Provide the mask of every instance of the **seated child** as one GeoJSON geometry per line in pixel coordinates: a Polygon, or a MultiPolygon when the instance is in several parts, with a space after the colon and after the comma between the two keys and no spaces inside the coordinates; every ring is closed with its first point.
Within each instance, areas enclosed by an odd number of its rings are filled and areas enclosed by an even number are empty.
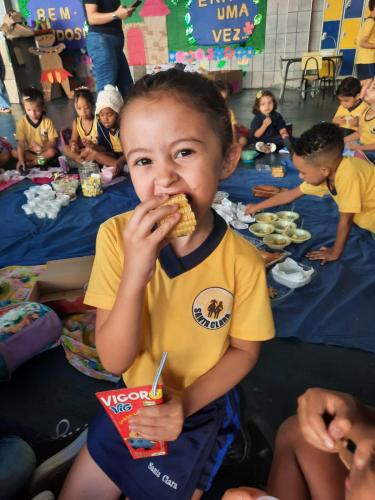
{"type": "Polygon", "coordinates": [[[366,91],[365,95],[365,99],[368,105],[365,110],[359,118],[359,130],[345,137],[346,146],[349,151],[346,150],[345,154],[349,156],[351,152],[360,151],[364,153],[371,161],[375,162],[375,81],[373,81],[366,91]]]}
{"type": "Polygon", "coordinates": [[[257,93],[253,108],[254,117],[250,126],[250,132],[249,143],[255,143],[259,141],[266,143],[274,143],[280,149],[285,146],[284,139],[289,138],[289,134],[287,130],[285,121],[281,114],[277,112],[277,102],[273,93],[267,90],[262,90],[257,93]]]}
{"type": "MultiPolygon", "coordinates": [[[[317,388],[307,390],[298,400],[298,418],[292,416],[282,424],[277,434],[273,461],[267,485],[267,492],[280,500],[303,500],[307,499],[348,500],[373,500],[375,489],[375,408],[364,405],[353,395],[317,388]],[[357,446],[354,455],[349,452],[344,443],[348,438],[357,446]]],[[[228,490],[222,500],[257,500],[267,493],[254,488],[244,487],[228,490]]]]}
{"type": "Polygon", "coordinates": [[[229,106],[229,98],[232,93],[232,87],[229,82],[222,80],[214,80],[215,86],[217,88],[227,104],[229,109],[230,117],[233,130],[234,140],[239,143],[241,146],[245,146],[247,143],[247,138],[240,133],[242,127],[238,126],[235,114],[229,106]]]}
{"type": "Polygon", "coordinates": [[[91,160],[103,165],[114,167],[114,176],[118,175],[122,172],[126,161],[122,149],[119,136],[119,113],[123,104],[123,99],[117,88],[107,84],[98,94],[96,105],[97,125],[97,146],[88,146],[80,152],[81,160],[91,160]]]}
{"type": "Polygon", "coordinates": [[[26,114],[17,121],[16,128],[16,132],[17,148],[12,150],[12,156],[18,160],[16,166],[17,170],[22,170],[28,167],[43,165],[58,154],[57,145],[58,134],[51,119],[45,115],[43,93],[37,89],[32,87],[22,91],[22,100],[24,108],[26,114]]]}
{"type": "Polygon", "coordinates": [[[93,147],[97,142],[97,127],[95,115],[95,105],[94,96],[87,87],[81,86],[83,87],[77,87],[74,91],[74,105],[77,115],[72,124],[72,133],[70,141],[64,148],[64,155],[78,162],[81,162],[80,152],[86,147],[93,147]]]}
{"type": "Polygon", "coordinates": [[[300,173],[300,177],[304,182],[295,188],[283,192],[257,204],[249,204],[246,208],[246,213],[253,214],[264,209],[289,203],[299,198],[305,194],[320,196],[330,194],[338,206],[340,215],[336,233],[336,240],[332,248],[321,247],[323,248],[308,253],[307,257],[312,260],[321,260],[321,264],[339,259],[345,247],[353,222],[362,228],[374,233],[375,229],[375,168],[367,162],[356,158],[347,158],[342,156],[344,146],[342,133],[337,125],[323,122],[304,132],[294,145],[293,163],[300,173]]]}
{"type": "Polygon", "coordinates": [[[336,94],[340,104],[333,118],[332,122],[339,126],[344,134],[346,136],[354,132],[358,131],[359,117],[361,116],[368,106],[360,97],[361,89],[360,81],[354,77],[348,77],[343,79],[337,89],[336,94]]]}
{"type": "Polygon", "coordinates": [[[274,329],[267,291],[264,265],[257,250],[228,226],[210,208],[220,180],[228,177],[236,167],[242,149],[234,142],[228,109],[212,81],[199,74],[172,69],[145,76],[136,82],[129,94],[121,115],[121,139],[133,184],[140,201],[134,211],[121,214],[103,223],[98,234],[95,262],[84,302],[97,307],[96,346],[103,365],[112,373],[122,373],[126,387],[136,387],[152,382],[162,351],[170,352],[162,377],[167,391],[164,405],[143,407],[129,422],[131,429],[145,439],[168,441],[169,454],[151,459],[134,460],[107,414],[102,410],[89,428],[88,441],[69,473],[59,500],[117,498],[122,494],[135,500],[166,499],[199,499],[211,483],[238,428],[238,400],[233,399],[233,388],[255,365],[262,341],[273,338],[274,329]],[[196,229],[176,238],[170,232],[181,220],[178,203],[165,204],[171,197],[178,194],[186,194],[196,219],[196,229]]]}

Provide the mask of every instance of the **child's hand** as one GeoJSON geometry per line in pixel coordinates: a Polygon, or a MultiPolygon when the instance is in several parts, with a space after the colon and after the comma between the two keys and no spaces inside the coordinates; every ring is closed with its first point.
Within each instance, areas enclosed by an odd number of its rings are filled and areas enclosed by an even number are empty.
{"type": "Polygon", "coordinates": [[[16,164],[16,170],[19,171],[24,171],[26,169],[25,162],[22,160],[18,160],[16,164]]]}
{"type": "Polygon", "coordinates": [[[180,397],[173,395],[164,404],[144,407],[139,410],[136,416],[129,419],[129,427],[131,431],[139,433],[141,437],[156,441],[175,441],[181,433],[183,427],[184,419],[183,405],[180,397]]]}
{"type": "Polygon", "coordinates": [[[238,488],[234,488],[227,490],[221,500],[256,500],[262,496],[267,495],[265,491],[250,487],[242,487],[238,488]]]}
{"type": "Polygon", "coordinates": [[[375,439],[366,439],[359,442],[355,453],[350,474],[346,482],[347,493],[346,494],[346,500],[373,500],[375,489],[375,439]]]}
{"type": "Polygon", "coordinates": [[[352,428],[353,424],[359,418],[359,406],[356,399],[352,396],[348,394],[317,388],[313,388],[307,390],[298,400],[298,408],[297,413],[301,431],[306,441],[315,447],[324,451],[337,452],[336,442],[348,435],[352,428]],[[326,414],[332,418],[328,426],[322,417],[326,414]]]}
{"type": "Polygon", "coordinates": [[[248,204],[245,208],[245,214],[249,214],[249,215],[253,216],[258,212],[259,212],[258,204],[248,204]]]}
{"type": "Polygon", "coordinates": [[[70,147],[72,152],[74,153],[78,153],[79,151],[79,147],[76,141],[71,141],[70,147]]]}
{"type": "Polygon", "coordinates": [[[80,159],[83,161],[95,161],[96,157],[96,153],[95,150],[89,147],[85,147],[80,153],[80,159]]]}
{"type": "Polygon", "coordinates": [[[146,201],[139,204],[136,208],[124,232],[124,272],[127,282],[133,290],[140,290],[144,288],[151,279],[154,273],[156,260],[162,247],[166,244],[166,236],[177,223],[181,217],[178,212],[179,204],[166,205],[162,205],[168,198],[167,194],[160,196],[156,196],[146,201]],[[168,216],[168,218],[164,223],[155,229],[155,224],[168,216]]]}
{"type": "Polygon", "coordinates": [[[361,145],[355,142],[350,142],[346,144],[349,149],[354,150],[361,150],[361,145]]]}
{"type": "Polygon", "coordinates": [[[120,158],[116,161],[116,162],[113,173],[113,177],[115,177],[119,175],[123,172],[124,166],[125,160],[124,162],[124,157],[120,158]]]}
{"type": "Polygon", "coordinates": [[[268,115],[263,121],[263,122],[262,126],[266,128],[268,128],[272,122],[272,120],[268,115]]]}
{"type": "Polygon", "coordinates": [[[321,265],[324,265],[326,262],[338,260],[340,256],[337,253],[333,247],[329,248],[325,247],[321,247],[319,250],[315,250],[307,253],[306,255],[309,260],[321,260],[321,265]]]}

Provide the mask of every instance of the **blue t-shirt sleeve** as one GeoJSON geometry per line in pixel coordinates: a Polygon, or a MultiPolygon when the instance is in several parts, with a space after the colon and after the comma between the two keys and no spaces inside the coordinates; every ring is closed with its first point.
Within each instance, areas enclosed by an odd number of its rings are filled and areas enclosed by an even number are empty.
{"type": "Polygon", "coordinates": [[[250,131],[253,135],[254,133],[254,132],[260,128],[263,122],[263,118],[261,114],[256,114],[258,115],[255,115],[250,125],[250,131]]]}

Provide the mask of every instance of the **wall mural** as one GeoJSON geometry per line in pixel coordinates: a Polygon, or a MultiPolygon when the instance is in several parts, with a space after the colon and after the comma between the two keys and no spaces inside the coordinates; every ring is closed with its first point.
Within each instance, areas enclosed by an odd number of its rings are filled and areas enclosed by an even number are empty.
{"type": "MultiPolygon", "coordinates": [[[[135,66],[165,64],[174,62],[189,64],[205,60],[216,62],[219,69],[224,68],[229,61],[234,60],[245,70],[251,58],[264,50],[267,0],[144,0],[131,17],[124,22],[125,48],[129,64],[135,66]]],[[[56,34],[57,41],[65,43],[68,49],[79,49],[85,46],[85,19],[81,2],[77,0],[57,0],[52,7],[50,0],[19,0],[20,10],[31,24],[44,17],[49,19],[56,34]]],[[[130,5],[133,1],[125,0],[123,5],[130,5]]]]}

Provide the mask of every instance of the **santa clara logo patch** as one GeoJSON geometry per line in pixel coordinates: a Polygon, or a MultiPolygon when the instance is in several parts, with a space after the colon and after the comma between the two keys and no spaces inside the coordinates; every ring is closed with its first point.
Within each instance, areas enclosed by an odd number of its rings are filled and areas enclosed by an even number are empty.
{"type": "Polygon", "coordinates": [[[195,320],[199,325],[207,329],[212,330],[220,329],[222,327],[230,320],[231,316],[233,300],[233,295],[228,290],[217,287],[207,288],[198,294],[194,301],[192,309],[192,313],[195,320]]]}

